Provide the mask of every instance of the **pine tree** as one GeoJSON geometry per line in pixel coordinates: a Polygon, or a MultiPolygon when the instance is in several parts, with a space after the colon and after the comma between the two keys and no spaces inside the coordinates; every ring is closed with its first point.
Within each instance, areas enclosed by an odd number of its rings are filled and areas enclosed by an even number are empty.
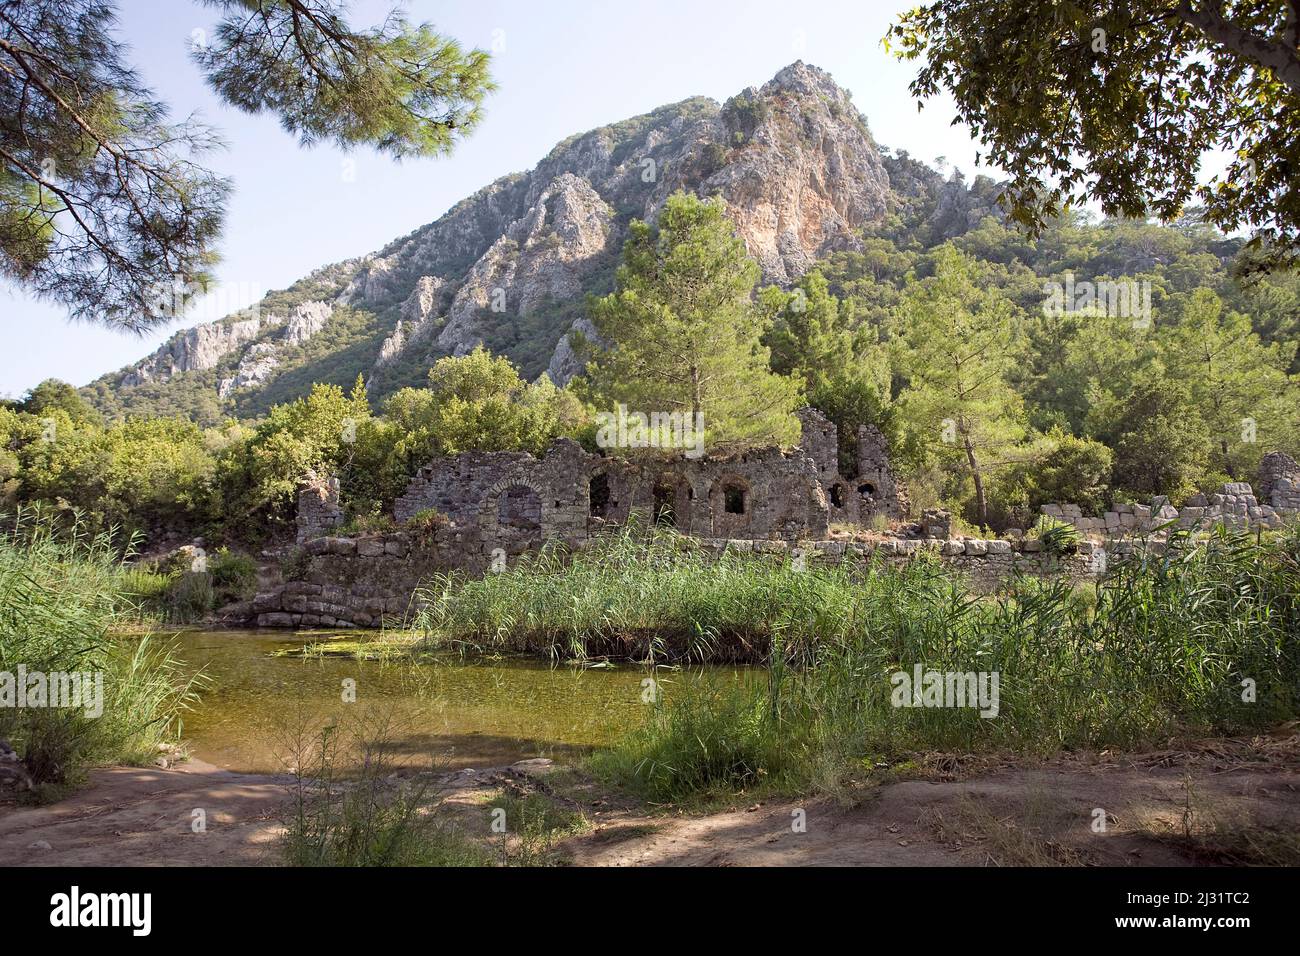
{"type": "Polygon", "coordinates": [[[1265,434],[1269,443],[1275,441],[1278,427],[1285,424],[1284,406],[1296,404],[1296,387],[1288,383],[1285,371],[1292,357],[1277,343],[1266,346],[1252,330],[1249,317],[1224,308],[1221,299],[1210,289],[1198,289],[1169,309],[1180,316],[1168,335],[1165,361],[1174,375],[1188,386],[1190,399],[1203,418],[1211,436],[1213,466],[1232,480],[1248,480],[1262,453],[1265,434]]]}
{"type": "Polygon", "coordinates": [[[935,275],[909,288],[902,309],[906,339],[904,362],[909,384],[899,399],[910,424],[923,443],[945,458],[959,452],[974,482],[978,522],[988,524],[987,472],[1013,462],[1012,450],[1027,434],[1021,400],[1006,378],[1014,360],[1013,306],[997,290],[979,288],[972,262],[949,245],[937,252],[935,275]]]}
{"type": "MultiPolygon", "coordinates": [[[[124,57],[125,46],[116,34],[115,4],[101,0],[27,0],[0,3],[0,274],[35,296],[68,308],[70,317],[140,331],[172,320],[209,287],[231,183],[201,164],[206,154],[221,143],[214,129],[192,120],[176,123],[124,57]]],[[[217,96],[244,112],[272,112],[304,145],[327,140],[344,147],[366,144],[398,158],[446,154],[481,121],[481,102],[493,86],[487,72],[489,56],[392,14],[375,30],[354,29],[335,0],[207,0],[223,14],[209,42],[196,43],[193,57],[217,96]]]]}
{"type": "Polygon", "coordinates": [[[642,414],[682,412],[704,422],[708,450],[728,450],[762,444],[792,444],[798,438],[798,424],[792,413],[800,401],[797,382],[769,370],[769,353],[760,340],[766,326],[751,298],[760,272],[734,234],[720,199],[706,201],[679,192],[668,199],[655,225],[634,220],[624,250],[615,292],[591,303],[592,320],[601,341],[581,343],[593,352],[587,371],[590,398],[598,409],[611,410],[619,402],[642,414]]]}

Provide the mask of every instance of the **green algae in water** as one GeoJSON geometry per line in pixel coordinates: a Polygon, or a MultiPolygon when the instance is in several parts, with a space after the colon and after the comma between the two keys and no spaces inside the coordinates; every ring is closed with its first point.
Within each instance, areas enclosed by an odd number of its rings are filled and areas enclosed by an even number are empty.
{"type": "MultiPolygon", "coordinates": [[[[611,667],[559,665],[528,659],[464,659],[454,655],[415,658],[387,652],[376,634],[266,631],[185,631],[178,636],[179,653],[191,668],[202,669],[211,682],[185,721],[185,735],[196,758],[232,771],[264,773],[284,772],[294,730],[307,721],[335,715],[345,717],[350,707],[375,706],[389,710],[407,731],[399,744],[404,762],[427,765],[431,756],[448,768],[495,766],[537,756],[571,760],[617,739],[649,716],[644,682],[650,672],[632,663],[611,667]],[[346,681],[354,681],[356,703],[343,702],[346,681]]],[[[671,700],[673,683],[700,680],[715,682],[737,681],[754,672],[741,668],[713,667],[656,671],[655,678],[671,700]]]]}

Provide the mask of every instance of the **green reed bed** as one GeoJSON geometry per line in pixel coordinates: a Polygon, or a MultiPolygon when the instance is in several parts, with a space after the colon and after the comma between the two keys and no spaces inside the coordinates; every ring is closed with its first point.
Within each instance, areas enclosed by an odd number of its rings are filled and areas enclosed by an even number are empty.
{"type": "Polygon", "coordinates": [[[16,676],[21,665],[28,674],[86,673],[102,675],[102,714],[95,715],[88,707],[0,706],[0,737],[10,741],[37,786],[73,783],[86,766],[97,763],[138,762],[156,757],[159,743],[176,740],[181,714],[194,694],[195,680],[187,677],[169,645],[151,636],[123,639],[114,632],[141,622],[141,608],[132,595],[142,584],[125,565],[110,533],[88,534],[76,519],[62,523],[36,512],[4,517],[0,538],[0,672],[16,676]]]}
{"type": "Polygon", "coordinates": [[[664,532],[648,535],[626,532],[603,537],[592,547],[571,556],[556,548],[520,557],[514,567],[473,580],[459,574],[439,576],[417,594],[416,630],[430,645],[466,647],[486,651],[538,654],[567,659],[606,655],[705,662],[765,660],[774,640],[792,649],[834,636],[849,636],[858,626],[858,577],[847,567],[824,567],[807,574],[784,561],[730,553],[717,557],[699,549],[688,539],[664,532]]]}
{"type": "Polygon", "coordinates": [[[774,555],[708,555],[673,537],[614,536],[570,558],[552,552],[481,580],[443,579],[427,592],[420,625],[431,643],[568,657],[621,652],[636,658],[756,662],[764,678],[723,690],[687,680],[669,688],[642,728],[596,761],[607,774],[660,800],[770,780],[801,788],[829,786],[875,761],[927,750],[1013,750],[1047,753],[1066,748],[1153,743],[1179,732],[1235,732],[1295,717],[1300,676],[1300,542],[1294,533],[1260,540],[1238,533],[1197,538],[1175,534],[1163,555],[1147,553],[1115,562],[1095,588],[1021,578],[993,597],[977,595],[931,556],[900,567],[810,564],[805,569],[774,555]],[[976,707],[897,707],[893,674],[926,671],[998,674],[997,713],[984,717],[976,707]]]}

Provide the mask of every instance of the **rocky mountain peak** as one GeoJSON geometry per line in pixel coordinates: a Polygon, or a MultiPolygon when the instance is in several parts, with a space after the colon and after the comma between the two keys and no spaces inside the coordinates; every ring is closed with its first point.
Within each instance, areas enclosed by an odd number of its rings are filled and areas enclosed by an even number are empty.
{"type": "Polygon", "coordinates": [[[724,198],[738,234],[768,282],[788,286],[833,250],[854,248],[896,199],[886,167],[863,118],[828,72],[797,60],[760,86],[748,88],[722,104],[699,96],[570,137],[555,146],[531,171],[502,177],[453,206],[443,216],[367,256],[317,271],[287,291],[269,295],[260,310],[262,321],[224,320],[185,330],[152,356],[108,380],[127,408],[132,388],[205,369],[217,369],[215,383],[227,413],[261,413],[267,394],[284,401],[312,379],[347,385],[362,372],[374,396],[424,381],[430,363],[443,355],[462,354],[479,343],[514,360],[530,379],[546,371],[560,384],[581,369],[567,333],[585,326],[585,297],[609,291],[629,223],[635,218],[653,221],[669,196],[678,189],[724,198]],[[333,324],[330,340],[346,359],[301,344],[333,324]]]}
{"type": "Polygon", "coordinates": [[[838,85],[829,72],[801,60],[797,60],[776,73],[772,79],[765,84],[762,89],[765,94],[770,95],[783,91],[805,95],[825,96],[844,103],[849,103],[849,97],[846,91],[838,85]]]}

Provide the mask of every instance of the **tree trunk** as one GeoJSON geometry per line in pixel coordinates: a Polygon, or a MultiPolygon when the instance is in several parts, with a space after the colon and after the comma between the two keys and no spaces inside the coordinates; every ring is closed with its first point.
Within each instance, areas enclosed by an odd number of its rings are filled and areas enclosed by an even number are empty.
{"type": "Polygon", "coordinates": [[[963,435],[963,443],[969,465],[971,469],[975,486],[978,521],[982,529],[987,526],[987,500],[982,475],[973,445],[970,440],[969,435],[963,435]]]}
{"type": "Polygon", "coordinates": [[[692,428],[700,419],[699,417],[702,413],[702,401],[700,375],[700,371],[698,366],[693,365],[690,370],[692,390],[692,428]]]}

